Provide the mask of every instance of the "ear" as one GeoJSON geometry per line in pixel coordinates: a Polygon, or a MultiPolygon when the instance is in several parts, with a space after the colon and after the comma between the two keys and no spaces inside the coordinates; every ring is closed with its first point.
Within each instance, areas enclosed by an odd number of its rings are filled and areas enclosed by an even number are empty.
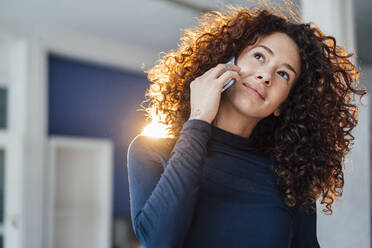
{"type": "Polygon", "coordinates": [[[280,114],[280,109],[279,108],[277,109],[273,112],[274,116],[278,117],[280,114]]]}

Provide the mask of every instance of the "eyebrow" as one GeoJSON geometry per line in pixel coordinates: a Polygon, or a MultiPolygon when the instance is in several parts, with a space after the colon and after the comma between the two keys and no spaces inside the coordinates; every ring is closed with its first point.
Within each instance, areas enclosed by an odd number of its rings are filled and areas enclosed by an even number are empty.
{"type": "MultiPolygon", "coordinates": [[[[274,52],[268,47],[263,45],[259,45],[256,47],[261,47],[265,49],[267,52],[273,56],[274,56],[274,52]]],[[[285,66],[290,70],[296,74],[297,74],[295,70],[292,66],[287,63],[284,63],[284,67],[285,66]]]]}

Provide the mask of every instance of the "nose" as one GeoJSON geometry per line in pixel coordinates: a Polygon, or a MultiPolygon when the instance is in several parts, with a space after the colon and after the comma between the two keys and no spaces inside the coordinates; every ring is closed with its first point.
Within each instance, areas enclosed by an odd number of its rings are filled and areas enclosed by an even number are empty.
{"type": "Polygon", "coordinates": [[[265,85],[270,86],[271,84],[271,80],[269,76],[268,75],[268,74],[261,73],[257,75],[256,78],[257,79],[259,80],[257,81],[263,82],[265,85]]]}

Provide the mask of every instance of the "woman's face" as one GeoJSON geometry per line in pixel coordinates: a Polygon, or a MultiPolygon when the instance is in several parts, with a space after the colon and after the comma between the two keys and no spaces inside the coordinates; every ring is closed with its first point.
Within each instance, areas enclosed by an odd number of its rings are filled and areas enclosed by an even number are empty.
{"type": "Polygon", "coordinates": [[[254,117],[258,119],[262,119],[274,112],[287,97],[291,88],[298,77],[300,73],[300,58],[298,48],[295,42],[287,35],[277,32],[267,36],[259,38],[255,44],[246,47],[237,58],[237,65],[241,68],[240,72],[241,82],[236,82],[230,91],[226,91],[228,98],[235,109],[245,116],[254,117]],[[255,88],[264,96],[264,100],[249,88],[255,88]]]}

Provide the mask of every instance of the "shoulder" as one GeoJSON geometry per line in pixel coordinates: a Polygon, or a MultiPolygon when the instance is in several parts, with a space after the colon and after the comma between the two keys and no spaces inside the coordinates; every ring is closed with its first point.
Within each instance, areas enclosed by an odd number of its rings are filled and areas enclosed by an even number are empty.
{"type": "Polygon", "coordinates": [[[162,138],[145,136],[140,134],[133,138],[128,147],[127,155],[128,167],[131,162],[136,161],[149,162],[154,162],[162,164],[163,168],[170,156],[170,153],[172,149],[172,145],[175,141],[171,138],[162,138]]]}
{"type": "Polygon", "coordinates": [[[305,206],[301,204],[303,203],[299,201],[293,209],[296,223],[297,223],[297,227],[300,228],[299,226],[304,224],[311,228],[316,224],[317,218],[317,207],[316,202],[305,206]]]}
{"type": "Polygon", "coordinates": [[[152,137],[139,134],[133,138],[128,147],[128,152],[137,153],[142,153],[155,152],[160,153],[165,152],[165,153],[171,150],[171,146],[173,142],[173,138],[164,138],[152,137]]]}

